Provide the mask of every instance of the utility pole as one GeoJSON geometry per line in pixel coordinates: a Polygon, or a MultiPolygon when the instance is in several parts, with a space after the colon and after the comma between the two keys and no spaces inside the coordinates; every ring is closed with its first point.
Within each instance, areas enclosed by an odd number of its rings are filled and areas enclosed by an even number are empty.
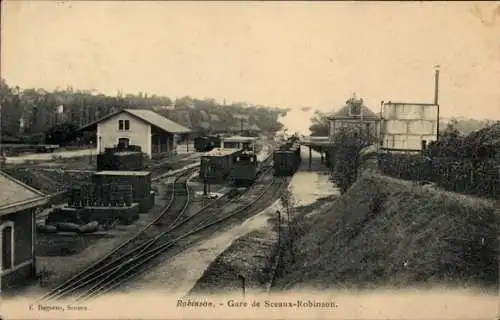
{"type": "Polygon", "coordinates": [[[278,209],[276,212],[278,216],[278,250],[280,250],[281,244],[281,213],[278,209]]]}
{"type": "Polygon", "coordinates": [[[238,278],[241,282],[242,287],[243,299],[245,299],[245,277],[241,275],[238,275],[238,278]]]}
{"type": "Polygon", "coordinates": [[[289,244],[290,252],[292,260],[292,264],[293,263],[295,262],[295,258],[293,250],[293,238],[291,222],[290,213],[290,203],[291,199],[290,198],[290,194],[287,192],[285,196],[287,197],[286,202],[286,207],[288,224],[289,244]]]}
{"type": "Polygon", "coordinates": [[[204,184],[203,195],[206,196],[207,196],[207,184],[208,166],[208,159],[203,159],[202,162],[203,160],[204,178],[203,176],[204,184]]]}

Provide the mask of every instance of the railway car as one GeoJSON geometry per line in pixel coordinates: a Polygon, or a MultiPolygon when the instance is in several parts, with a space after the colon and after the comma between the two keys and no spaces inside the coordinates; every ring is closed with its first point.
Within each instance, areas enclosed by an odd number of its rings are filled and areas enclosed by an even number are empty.
{"type": "Polygon", "coordinates": [[[140,171],[144,170],[143,157],[142,152],[138,151],[124,151],[115,149],[107,148],[105,152],[97,155],[97,171],[112,170],[135,171],[140,171]]]}
{"type": "Polygon", "coordinates": [[[243,187],[248,186],[254,183],[262,168],[262,162],[259,158],[257,149],[261,149],[261,146],[257,144],[257,138],[253,137],[237,136],[223,138],[223,144],[243,149],[240,154],[233,156],[233,165],[230,177],[234,185],[243,187]]]}
{"type": "Polygon", "coordinates": [[[274,176],[292,176],[298,169],[301,163],[300,148],[300,144],[296,142],[289,141],[284,144],[277,150],[273,154],[273,160],[274,176]]]}
{"type": "Polygon", "coordinates": [[[215,148],[220,148],[221,146],[221,138],[217,136],[202,136],[204,137],[199,137],[195,138],[194,143],[195,150],[198,152],[208,152],[214,149],[215,148]]]}
{"type": "Polygon", "coordinates": [[[216,148],[207,153],[201,157],[200,170],[200,179],[206,179],[211,182],[221,182],[229,179],[234,163],[234,159],[243,151],[240,149],[230,149],[216,148]]]}
{"type": "Polygon", "coordinates": [[[231,172],[231,179],[234,185],[238,187],[246,187],[253,184],[261,172],[264,168],[267,160],[270,156],[266,150],[262,150],[258,153],[253,150],[243,150],[241,154],[234,159],[234,165],[231,172]]]}
{"type": "Polygon", "coordinates": [[[223,148],[235,148],[239,149],[252,150],[255,152],[255,146],[257,138],[253,137],[237,136],[233,136],[231,137],[224,137],[221,142],[222,149],[223,148]]]}
{"type": "Polygon", "coordinates": [[[255,153],[252,151],[245,150],[239,154],[234,156],[234,165],[231,171],[231,179],[235,186],[246,186],[250,185],[254,183],[260,170],[260,164],[255,153]]]}

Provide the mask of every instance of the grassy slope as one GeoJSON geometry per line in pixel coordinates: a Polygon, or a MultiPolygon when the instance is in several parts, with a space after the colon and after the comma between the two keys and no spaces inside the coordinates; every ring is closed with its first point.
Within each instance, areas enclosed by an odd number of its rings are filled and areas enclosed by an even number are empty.
{"type": "Polygon", "coordinates": [[[312,287],[316,289],[337,288],[356,288],[376,286],[396,286],[440,284],[498,286],[499,211],[494,204],[478,199],[433,189],[367,172],[338,200],[332,203],[326,211],[305,219],[305,211],[300,225],[304,233],[298,241],[296,250],[297,262],[288,266],[285,275],[277,283],[278,287],[287,288],[312,287]]]}

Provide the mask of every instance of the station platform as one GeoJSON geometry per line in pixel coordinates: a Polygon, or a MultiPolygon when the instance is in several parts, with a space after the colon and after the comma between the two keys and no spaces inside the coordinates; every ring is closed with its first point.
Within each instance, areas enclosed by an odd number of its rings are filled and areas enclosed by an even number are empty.
{"type": "Polygon", "coordinates": [[[309,148],[309,168],[311,168],[312,160],[312,150],[316,151],[316,152],[320,153],[321,157],[321,164],[327,164],[328,162],[326,158],[328,157],[328,150],[331,146],[328,136],[307,136],[309,137],[304,137],[300,139],[300,144],[309,148]]]}

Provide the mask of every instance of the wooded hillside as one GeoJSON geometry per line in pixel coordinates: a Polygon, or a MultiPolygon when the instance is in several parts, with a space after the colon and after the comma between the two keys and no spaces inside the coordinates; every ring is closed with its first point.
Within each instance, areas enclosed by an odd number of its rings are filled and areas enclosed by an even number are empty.
{"type": "Polygon", "coordinates": [[[148,95],[144,93],[132,94],[125,94],[119,93],[115,96],[109,96],[89,90],[74,90],[71,86],[64,89],[58,89],[52,92],[42,89],[34,88],[22,89],[16,86],[9,86],[3,78],[0,85],[1,120],[2,140],[6,142],[48,142],[46,137],[54,137],[54,132],[75,130],[83,125],[94,121],[112,112],[125,108],[143,108],[150,109],[196,131],[210,132],[229,129],[239,130],[243,124],[244,129],[259,129],[265,132],[279,130],[283,126],[278,121],[278,116],[287,114],[287,109],[275,108],[259,105],[250,105],[242,102],[224,106],[211,99],[201,100],[189,97],[185,97],[173,100],[166,96],[148,95]]]}

